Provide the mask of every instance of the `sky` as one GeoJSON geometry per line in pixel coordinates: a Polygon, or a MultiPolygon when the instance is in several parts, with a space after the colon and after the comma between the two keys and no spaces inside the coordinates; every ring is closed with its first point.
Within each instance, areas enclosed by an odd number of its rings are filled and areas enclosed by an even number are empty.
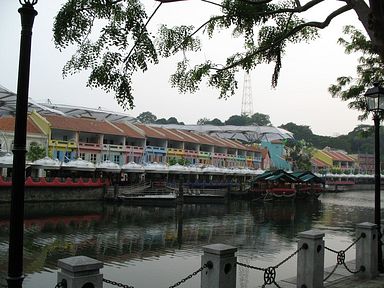
{"type": "MultiPolygon", "coordinates": [[[[359,29],[363,29],[354,12],[350,11],[334,20],[326,30],[320,32],[321,37],[309,44],[302,43],[289,46],[283,59],[279,82],[277,88],[271,89],[272,65],[261,65],[250,72],[253,108],[253,112],[269,115],[273,125],[278,126],[292,122],[296,124],[309,126],[315,135],[336,136],[349,133],[359,124],[371,124],[370,119],[363,123],[357,120],[359,113],[347,107],[348,103],[331,97],[327,89],[340,76],[354,76],[358,55],[345,55],[343,47],[337,44],[337,40],[342,34],[342,28],[346,25],[353,25],[359,29]]],[[[33,29],[30,85],[29,96],[36,101],[46,102],[48,98],[53,103],[106,109],[121,112],[125,111],[117,104],[112,93],[109,94],[100,89],[93,89],[86,87],[88,71],[63,78],[61,72],[63,67],[72,54],[74,47],[61,52],[54,47],[52,30],[54,18],[64,0],[39,0],[35,7],[38,12],[33,29]]],[[[186,124],[195,124],[200,118],[227,120],[231,115],[241,115],[244,78],[244,73],[240,72],[237,76],[239,87],[235,95],[228,100],[218,99],[219,91],[203,86],[195,94],[181,94],[169,84],[169,77],[175,70],[175,65],[183,56],[178,55],[171,59],[160,59],[160,64],[152,67],[146,72],[137,74],[133,80],[135,109],[124,112],[136,118],[142,112],[150,111],[159,118],[175,117],[186,124]]],[[[21,25],[18,10],[20,3],[14,0],[2,0],[0,12],[0,85],[16,93],[21,25]]],[[[163,4],[149,24],[148,28],[155,33],[161,22],[170,26],[183,24],[199,26],[211,16],[219,14],[218,8],[211,4],[196,0],[178,2],[163,4]]],[[[234,52],[242,49],[241,42],[231,37],[227,31],[221,31],[208,41],[203,37],[203,48],[200,54],[190,56],[195,60],[203,62],[207,59],[221,61],[234,52]]],[[[329,0],[314,13],[304,16],[309,20],[322,21],[330,7],[339,1],[329,0]]],[[[144,0],[149,16],[159,4],[154,1],[144,0]]]]}

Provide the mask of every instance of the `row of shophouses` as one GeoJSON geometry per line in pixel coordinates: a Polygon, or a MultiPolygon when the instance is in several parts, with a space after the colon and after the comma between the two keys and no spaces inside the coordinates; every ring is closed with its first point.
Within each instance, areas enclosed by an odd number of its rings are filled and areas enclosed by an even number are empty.
{"type": "MultiPolygon", "coordinates": [[[[42,115],[34,111],[28,114],[27,125],[27,148],[33,143],[45,148],[47,155],[65,162],[77,158],[96,163],[108,160],[121,165],[131,162],[142,163],[175,163],[213,165],[219,167],[245,167],[264,170],[275,169],[291,170],[291,165],[285,158],[284,146],[281,141],[263,142],[258,145],[246,145],[234,140],[220,138],[206,134],[190,131],[157,127],[129,122],[115,122],[85,118],[53,115],[42,115]]],[[[372,174],[374,170],[374,155],[348,155],[342,151],[337,151],[327,148],[322,150],[316,150],[312,159],[313,172],[317,172],[337,170],[350,173],[361,173],[372,174]]],[[[10,116],[0,117],[0,129],[1,133],[0,148],[3,152],[12,150],[14,131],[14,117],[10,116]]]]}

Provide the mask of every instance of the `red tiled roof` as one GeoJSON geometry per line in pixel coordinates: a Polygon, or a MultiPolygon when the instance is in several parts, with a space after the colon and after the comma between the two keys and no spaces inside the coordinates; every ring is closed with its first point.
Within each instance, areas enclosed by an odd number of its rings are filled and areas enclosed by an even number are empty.
{"type": "Polygon", "coordinates": [[[356,160],[351,157],[341,152],[335,151],[325,151],[323,150],[321,151],[330,157],[334,160],[339,161],[353,162],[356,160]]]}
{"type": "Polygon", "coordinates": [[[175,130],[186,138],[186,142],[187,141],[191,143],[200,143],[199,140],[195,134],[189,131],[179,130],[175,130]]]}
{"type": "MultiPolygon", "coordinates": [[[[12,116],[8,116],[4,117],[0,117],[0,130],[10,132],[14,132],[15,126],[15,118],[12,116]]],[[[28,116],[27,121],[27,133],[36,134],[44,134],[34,123],[28,116]]]]}
{"type": "Polygon", "coordinates": [[[310,160],[312,165],[318,167],[329,167],[329,165],[322,161],[316,158],[313,158],[310,160]]]}
{"type": "Polygon", "coordinates": [[[112,123],[123,131],[125,136],[134,138],[145,139],[145,136],[141,134],[133,128],[128,124],[124,123],[112,123]]]}
{"type": "Polygon", "coordinates": [[[144,131],[146,137],[154,138],[165,139],[166,139],[166,136],[160,131],[155,127],[148,126],[144,124],[133,124],[136,126],[140,129],[144,131]]]}
{"type": "MultiPolygon", "coordinates": [[[[165,135],[165,136],[168,140],[179,141],[186,141],[186,139],[184,135],[180,133],[175,129],[170,129],[158,127],[156,127],[156,130],[160,132],[165,135]]],[[[152,128],[154,128],[153,126],[152,128]]]]}
{"type": "Polygon", "coordinates": [[[91,119],[82,118],[68,117],[49,115],[44,116],[51,125],[52,128],[72,131],[85,132],[104,134],[115,135],[124,135],[124,132],[116,127],[115,127],[110,123],[106,121],[99,121],[91,119]]]}

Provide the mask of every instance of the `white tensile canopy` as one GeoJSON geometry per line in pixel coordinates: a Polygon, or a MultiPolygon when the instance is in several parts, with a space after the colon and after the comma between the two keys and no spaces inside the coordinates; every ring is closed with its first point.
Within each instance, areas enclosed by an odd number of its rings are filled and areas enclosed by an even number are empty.
{"type": "Polygon", "coordinates": [[[44,157],[44,158],[36,160],[37,161],[32,162],[31,166],[39,169],[52,170],[56,170],[60,169],[61,165],[61,162],[57,159],[53,159],[49,157],[44,157]]]}
{"type": "Polygon", "coordinates": [[[62,168],[66,170],[86,171],[94,171],[96,170],[96,166],[92,162],[86,161],[80,158],[79,158],[75,160],[72,160],[66,163],[62,163],[62,168]]]}
{"type": "Polygon", "coordinates": [[[96,164],[96,170],[102,171],[105,172],[118,173],[121,171],[121,167],[117,164],[113,162],[109,161],[111,160],[106,160],[106,161],[96,164]]]}

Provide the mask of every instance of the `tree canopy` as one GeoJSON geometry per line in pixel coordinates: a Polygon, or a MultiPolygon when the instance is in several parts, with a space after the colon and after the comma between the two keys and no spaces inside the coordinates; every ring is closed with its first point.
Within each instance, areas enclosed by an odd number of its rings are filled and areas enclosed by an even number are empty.
{"type": "Polygon", "coordinates": [[[362,32],[351,26],[346,26],[344,29],[344,34],[348,36],[350,39],[342,38],[338,41],[340,45],[344,46],[346,53],[357,53],[361,54],[358,60],[358,64],[356,68],[357,77],[347,76],[341,76],[337,78],[336,83],[330,86],[328,90],[333,97],[337,97],[344,101],[349,101],[348,107],[363,112],[358,118],[361,120],[367,119],[369,113],[367,109],[367,105],[364,96],[364,92],[369,88],[371,88],[373,83],[375,82],[383,84],[384,74],[384,65],[381,57],[377,54],[374,46],[372,43],[362,32]]]}
{"type": "Polygon", "coordinates": [[[46,149],[37,143],[35,142],[31,142],[29,148],[28,153],[27,151],[26,158],[30,161],[35,161],[43,158],[48,155],[46,155],[46,149]]]}
{"type": "MultiPolygon", "coordinates": [[[[73,45],[78,49],[62,70],[64,75],[72,74],[84,70],[90,70],[87,86],[99,87],[108,92],[113,92],[119,104],[125,108],[133,108],[134,102],[132,83],[132,73],[147,70],[150,64],[157,64],[160,56],[166,58],[182,52],[184,57],[177,65],[175,73],[170,76],[171,85],[178,88],[179,92],[195,92],[204,79],[208,86],[219,89],[220,98],[226,98],[234,94],[237,88],[236,73],[240,70],[249,71],[259,64],[265,63],[274,65],[271,86],[276,87],[282,64],[282,59],[289,45],[301,42],[311,41],[319,37],[318,31],[327,28],[335,18],[344,13],[353,10],[369,38],[372,52],[384,63],[384,2],[380,0],[338,0],[339,6],[333,10],[329,8],[328,16],[321,21],[304,20],[302,13],[319,9],[324,0],[310,0],[303,4],[298,0],[224,0],[220,3],[203,0],[221,7],[221,13],[210,18],[199,27],[182,25],[175,27],[161,26],[155,37],[152,32],[147,30],[147,24],[154,14],[148,16],[140,0],[67,0],[56,16],[53,29],[55,45],[60,49],[73,45]],[[212,39],[215,31],[224,29],[232,31],[232,35],[243,40],[244,50],[227,56],[223,63],[216,63],[209,59],[201,63],[192,64],[188,55],[203,48],[198,36],[205,32],[212,39]]],[[[154,13],[159,9],[162,3],[160,2],[154,13]]]]}

